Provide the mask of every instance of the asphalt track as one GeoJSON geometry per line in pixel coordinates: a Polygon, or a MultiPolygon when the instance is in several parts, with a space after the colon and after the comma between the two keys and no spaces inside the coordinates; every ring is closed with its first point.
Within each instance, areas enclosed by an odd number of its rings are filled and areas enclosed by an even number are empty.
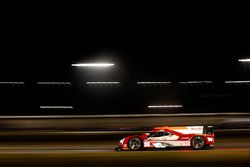
{"type": "Polygon", "coordinates": [[[42,166],[93,166],[112,166],[116,167],[131,166],[193,166],[235,166],[250,166],[250,129],[239,129],[249,127],[250,115],[235,115],[221,114],[219,115],[209,115],[201,117],[198,115],[177,115],[173,116],[163,115],[152,115],[110,116],[78,116],[66,117],[62,116],[48,117],[43,117],[39,116],[33,117],[16,117],[10,116],[0,118],[0,167],[25,166],[37,167],[42,166]],[[215,125],[219,129],[215,131],[215,148],[211,150],[193,150],[189,149],[169,150],[151,150],[136,152],[119,152],[113,151],[120,139],[128,135],[139,134],[143,131],[134,130],[132,131],[127,129],[135,128],[150,127],[166,125],[215,125]],[[233,127],[238,129],[230,129],[233,127]],[[228,130],[222,128],[229,128],[228,130]]]}
{"type": "Polygon", "coordinates": [[[209,150],[175,149],[176,150],[151,150],[136,152],[131,152],[127,151],[119,152],[113,151],[118,142],[118,138],[133,133],[139,133],[137,132],[124,132],[108,131],[104,132],[100,131],[85,132],[79,131],[64,132],[58,131],[46,131],[8,132],[4,132],[0,133],[0,167],[23,166],[117,166],[121,167],[124,166],[195,166],[250,166],[250,130],[248,129],[243,130],[235,129],[233,130],[221,130],[215,132],[216,138],[216,148],[209,150]]]}
{"type": "Polygon", "coordinates": [[[99,167],[108,166],[120,167],[135,166],[206,166],[217,166],[238,167],[242,166],[246,167],[250,165],[250,151],[245,149],[238,149],[236,150],[206,150],[192,151],[188,150],[180,151],[153,151],[131,152],[108,152],[104,151],[94,152],[82,152],[78,150],[63,150],[23,152],[10,152],[0,153],[0,165],[4,167],[19,166],[38,166],[91,166],[99,167]]]}

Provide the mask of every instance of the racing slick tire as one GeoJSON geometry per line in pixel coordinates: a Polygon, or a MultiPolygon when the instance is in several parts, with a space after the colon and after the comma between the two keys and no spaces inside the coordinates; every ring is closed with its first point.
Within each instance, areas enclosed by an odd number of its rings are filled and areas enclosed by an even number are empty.
{"type": "Polygon", "coordinates": [[[194,136],[191,140],[191,145],[193,149],[198,149],[196,150],[201,149],[205,148],[205,139],[201,136],[194,136]]]}
{"type": "Polygon", "coordinates": [[[143,148],[143,144],[142,140],[138,137],[134,137],[130,138],[128,142],[128,146],[129,150],[133,151],[137,151],[142,149],[143,148]]]}

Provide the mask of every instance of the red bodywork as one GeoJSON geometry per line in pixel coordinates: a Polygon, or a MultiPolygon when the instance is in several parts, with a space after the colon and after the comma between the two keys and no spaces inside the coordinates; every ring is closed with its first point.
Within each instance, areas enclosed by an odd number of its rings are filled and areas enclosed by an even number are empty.
{"type": "Polygon", "coordinates": [[[122,139],[119,144],[119,149],[122,150],[130,150],[128,146],[128,143],[131,138],[136,137],[140,138],[143,144],[142,149],[151,148],[162,148],[181,147],[191,147],[191,141],[194,136],[200,136],[204,139],[206,148],[209,148],[214,147],[214,133],[183,133],[179,132],[178,128],[186,128],[184,127],[157,127],[147,133],[153,133],[162,132],[170,135],[166,136],[152,137],[149,137],[146,132],[141,135],[138,135],[128,136],[122,139]]]}

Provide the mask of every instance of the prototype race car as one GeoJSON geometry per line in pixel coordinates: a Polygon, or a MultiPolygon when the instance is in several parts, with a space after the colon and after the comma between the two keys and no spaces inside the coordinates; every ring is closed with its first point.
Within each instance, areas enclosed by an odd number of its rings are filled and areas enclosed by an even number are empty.
{"type": "Polygon", "coordinates": [[[166,126],[162,127],[156,127],[151,130],[151,131],[141,134],[143,135],[138,135],[128,136],[120,140],[118,148],[115,149],[118,150],[127,150],[136,151],[145,149],[149,148],[162,149],[177,147],[189,147],[195,149],[206,149],[214,147],[214,136],[213,127],[211,126],[193,126],[175,127],[171,127],[166,126]]]}

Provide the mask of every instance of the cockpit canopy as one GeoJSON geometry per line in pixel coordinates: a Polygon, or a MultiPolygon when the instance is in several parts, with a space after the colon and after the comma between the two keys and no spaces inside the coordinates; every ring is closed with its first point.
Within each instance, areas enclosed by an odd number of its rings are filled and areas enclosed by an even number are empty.
{"type": "Polygon", "coordinates": [[[163,130],[159,131],[153,131],[146,133],[145,133],[147,137],[158,137],[171,135],[171,133],[164,131],[166,130],[163,130]]]}

